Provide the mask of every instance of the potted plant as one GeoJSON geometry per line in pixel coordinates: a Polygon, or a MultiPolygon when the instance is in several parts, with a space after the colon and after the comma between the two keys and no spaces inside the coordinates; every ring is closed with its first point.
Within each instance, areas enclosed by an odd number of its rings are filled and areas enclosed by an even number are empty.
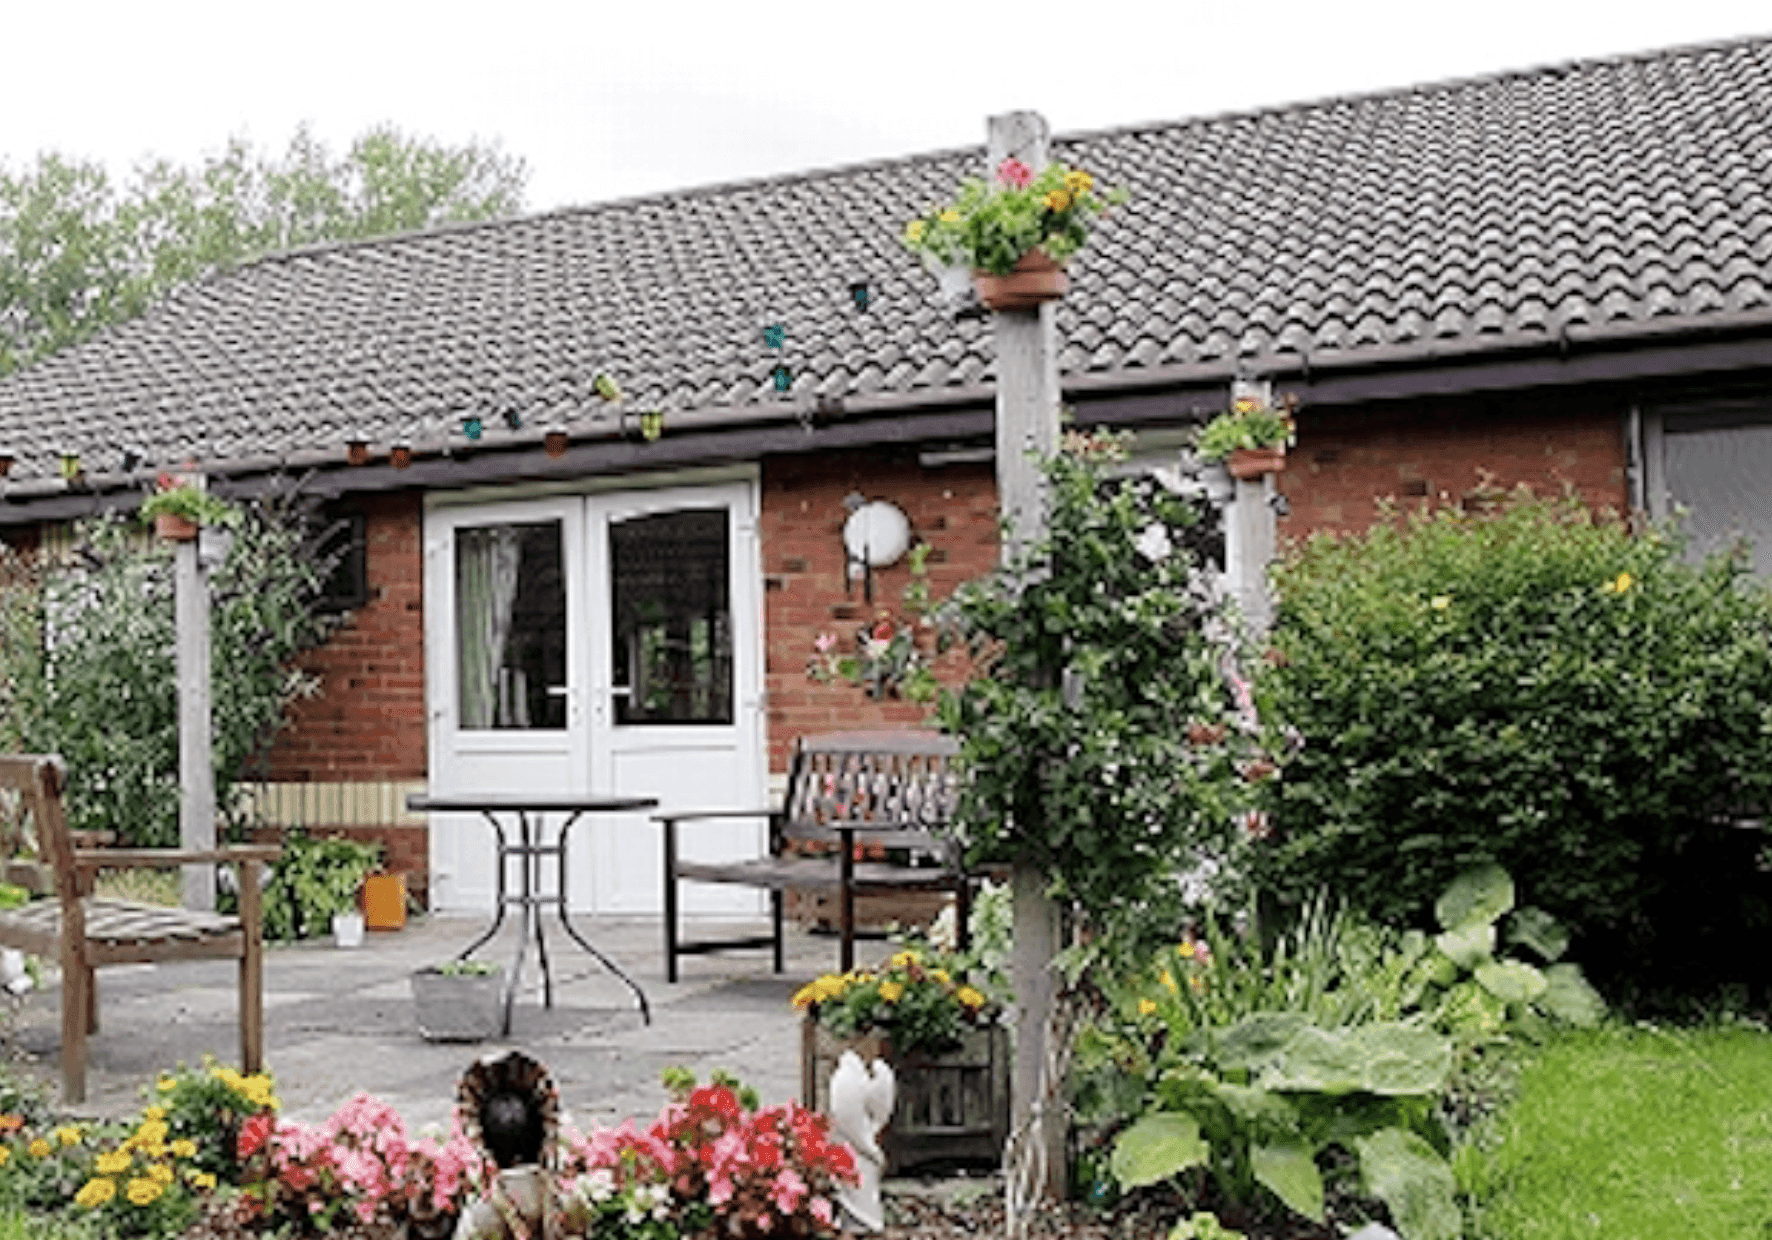
{"type": "Polygon", "coordinates": [[[412,981],[418,1027],[422,1036],[431,1041],[479,1041],[497,1035],[501,1028],[502,968],[496,964],[474,960],[455,960],[414,971],[412,981]]]}
{"type": "Polygon", "coordinates": [[[1099,191],[1091,174],[1055,161],[1037,173],[1022,161],[1010,157],[999,164],[991,182],[967,179],[952,205],[934,208],[907,224],[902,237],[907,247],[939,266],[969,266],[980,301],[993,310],[1026,310],[1062,296],[1069,287],[1063,264],[1084,245],[1094,219],[1128,198],[1125,190],[1099,191]]]}
{"type": "Polygon", "coordinates": [[[191,541],[196,539],[200,526],[232,524],[237,518],[235,510],[224,501],[210,494],[194,482],[162,473],[157,479],[156,490],[141,504],[140,515],[144,522],[152,522],[159,537],[174,541],[191,541]]]}
{"type": "Polygon", "coordinates": [[[891,1065],[898,1083],[892,1119],[882,1136],[889,1175],[927,1161],[974,1161],[991,1166],[1000,1162],[1009,1120],[1009,1032],[1000,1022],[1000,1008],[962,974],[959,959],[947,953],[904,950],[876,970],[823,976],[799,990],[792,1002],[806,1012],[802,1038],[802,1101],[815,1112],[828,1110],[830,1076],[844,1050],[854,1050],[866,1061],[879,1057],[891,1065]]]}
{"type": "Polygon", "coordinates": [[[1202,428],[1196,444],[1196,454],[1205,463],[1224,462],[1233,476],[1247,480],[1284,470],[1286,449],[1296,439],[1295,402],[1288,396],[1277,409],[1258,387],[1238,389],[1230,410],[1215,417],[1202,428]]]}

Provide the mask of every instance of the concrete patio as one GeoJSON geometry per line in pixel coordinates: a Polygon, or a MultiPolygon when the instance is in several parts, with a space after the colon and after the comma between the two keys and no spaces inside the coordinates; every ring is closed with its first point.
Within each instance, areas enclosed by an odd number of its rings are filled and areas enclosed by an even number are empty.
{"type": "MultiPolygon", "coordinates": [[[[432,1044],[417,1032],[409,977],[413,970],[453,958],[485,925],[473,917],[418,917],[401,931],[369,932],[361,948],[339,949],[326,940],[266,948],[266,1057],[288,1117],[309,1122],[323,1119],[359,1090],[373,1093],[396,1105],[411,1127],[448,1123],[457,1078],[474,1057],[506,1045],[523,1049],[550,1066],[569,1116],[581,1126],[655,1115],[666,1099],[658,1078],[662,1068],[682,1064],[703,1079],[715,1068],[728,1068],[757,1088],[767,1105],[798,1096],[799,1027],[790,996],[806,981],[837,966],[837,940],[789,929],[787,972],[773,974],[766,949],[685,958],[679,983],[666,984],[657,918],[575,918],[574,923],[633,977],[651,1000],[653,1023],[644,1025],[629,990],[553,925],[545,926],[555,982],[554,1006],[544,1009],[534,951],[528,954],[509,1040],[472,1044],[432,1044]]],[[[238,1063],[236,968],[230,961],[112,967],[99,973],[101,1032],[89,1042],[88,1102],[76,1110],[92,1116],[130,1116],[143,1105],[142,1091],[162,1069],[211,1054],[228,1064],[238,1063]]],[[[28,1069],[58,1083],[59,989],[52,977],[46,987],[14,1002],[11,1043],[31,1056],[28,1069]]],[[[475,955],[510,967],[516,936],[509,925],[475,955]]],[[[858,942],[858,965],[876,961],[890,950],[884,941],[858,942]]]]}

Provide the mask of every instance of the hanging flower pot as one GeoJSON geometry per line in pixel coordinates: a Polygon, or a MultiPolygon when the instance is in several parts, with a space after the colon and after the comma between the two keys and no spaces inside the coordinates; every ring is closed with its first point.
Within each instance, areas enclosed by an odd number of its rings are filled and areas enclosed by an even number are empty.
{"type": "Polygon", "coordinates": [[[544,448],[549,458],[558,458],[564,456],[569,446],[569,440],[568,433],[563,430],[548,430],[544,437],[544,448]]]}
{"type": "Polygon", "coordinates": [[[1233,477],[1244,480],[1253,480],[1267,474],[1275,474],[1285,471],[1286,449],[1284,445],[1274,447],[1246,449],[1237,449],[1231,452],[1225,462],[1233,477]]]}
{"type": "Polygon", "coordinates": [[[994,311],[1031,310],[1046,302],[1062,298],[1069,289],[1068,277],[1063,268],[1038,247],[1023,255],[1008,275],[996,275],[983,270],[975,270],[972,274],[973,284],[981,303],[994,311]]]}
{"type": "Polygon", "coordinates": [[[158,537],[169,541],[180,542],[188,542],[196,540],[199,536],[200,528],[195,522],[179,514],[171,512],[161,512],[154,516],[155,531],[158,537]]]}
{"type": "Polygon", "coordinates": [[[346,455],[348,464],[355,466],[361,466],[367,464],[369,460],[369,446],[366,440],[359,439],[353,439],[347,442],[346,455]]]}
{"type": "Polygon", "coordinates": [[[391,446],[389,461],[391,466],[396,470],[408,468],[412,462],[412,449],[409,444],[397,443],[391,446]]]}

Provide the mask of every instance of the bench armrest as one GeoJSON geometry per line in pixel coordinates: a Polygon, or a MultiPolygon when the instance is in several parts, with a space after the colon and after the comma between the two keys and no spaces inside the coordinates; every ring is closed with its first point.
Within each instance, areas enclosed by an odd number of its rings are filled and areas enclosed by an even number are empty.
{"type": "Polygon", "coordinates": [[[273,861],[281,855],[282,846],[274,844],[228,846],[205,850],[153,849],[119,849],[73,850],[73,863],[77,870],[93,870],[107,868],[161,867],[185,864],[263,862],[273,861]]]}
{"type": "Polygon", "coordinates": [[[766,809],[733,809],[676,811],[652,815],[653,820],[662,823],[728,818],[768,818],[781,811],[766,809]]]}

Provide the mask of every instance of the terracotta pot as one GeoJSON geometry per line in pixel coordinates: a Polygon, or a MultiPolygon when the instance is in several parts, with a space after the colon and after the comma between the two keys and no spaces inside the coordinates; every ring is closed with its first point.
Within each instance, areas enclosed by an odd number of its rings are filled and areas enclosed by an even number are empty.
{"type": "Polygon", "coordinates": [[[544,439],[544,447],[547,455],[552,458],[562,457],[568,449],[569,439],[567,432],[560,429],[546,432],[544,439]]]}
{"type": "Polygon", "coordinates": [[[409,445],[397,444],[390,449],[389,463],[395,469],[406,469],[412,464],[412,450],[409,445]]]}
{"type": "Polygon", "coordinates": [[[366,441],[354,440],[347,443],[347,461],[350,465],[359,466],[366,464],[369,459],[369,448],[366,441]]]}
{"type": "Polygon", "coordinates": [[[1042,303],[1059,299],[1068,291],[1068,275],[1043,250],[1036,248],[1025,255],[1018,261],[1010,274],[1001,276],[979,270],[973,272],[974,286],[981,303],[995,311],[1036,309],[1042,303]]]}
{"type": "Polygon", "coordinates": [[[1245,480],[1253,480],[1265,474],[1284,472],[1286,452],[1285,446],[1264,449],[1236,449],[1228,457],[1226,463],[1230,472],[1234,477],[1245,480]]]}
{"type": "Polygon", "coordinates": [[[176,513],[162,512],[155,516],[155,529],[158,536],[169,541],[186,542],[197,540],[199,533],[199,525],[176,513]]]}

